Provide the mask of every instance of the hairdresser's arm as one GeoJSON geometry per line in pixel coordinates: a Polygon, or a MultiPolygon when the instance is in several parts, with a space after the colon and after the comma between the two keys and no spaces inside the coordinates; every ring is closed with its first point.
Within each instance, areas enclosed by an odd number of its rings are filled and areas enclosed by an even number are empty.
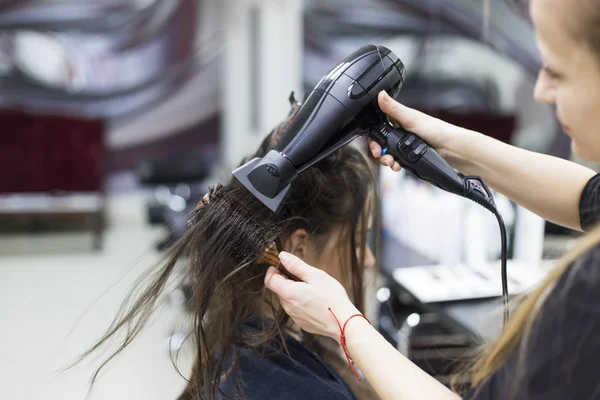
{"type": "MultiPolygon", "coordinates": [[[[572,162],[547,155],[524,150],[501,142],[477,132],[458,127],[404,106],[382,93],[379,98],[379,104],[382,110],[396,120],[406,129],[415,133],[427,141],[455,168],[465,175],[477,175],[482,177],[489,186],[549,221],[574,229],[580,230],[579,202],[581,194],[587,182],[595,175],[594,171],[572,162]]],[[[380,147],[375,143],[371,143],[371,150],[375,157],[380,157],[380,147]]],[[[392,156],[385,156],[380,158],[382,163],[387,166],[392,156]]],[[[396,165],[394,169],[398,170],[400,166],[396,165]]]]}
{"type": "MultiPolygon", "coordinates": [[[[424,399],[455,400],[459,397],[410,361],[398,352],[363,318],[352,318],[348,324],[345,332],[347,349],[350,355],[382,400],[402,399],[401,400],[424,399]]],[[[278,294],[281,302],[286,311],[304,330],[340,340],[340,330],[329,309],[333,311],[342,324],[352,315],[359,312],[349,300],[345,290],[336,280],[324,272],[306,264],[296,257],[287,253],[281,253],[280,258],[286,269],[304,282],[295,282],[287,279],[273,268],[269,269],[265,282],[268,288],[278,294]]]]}
{"type": "Polygon", "coordinates": [[[437,399],[441,400],[458,399],[458,396],[422,370],[400,353],[365,320],[361,318],[353,318],[348,324],[345,332],[347,348],[352,358],[365,375],[367,379],[375,389],[382,400],[393,399],[409,400],[414,399],[437,399]]]}

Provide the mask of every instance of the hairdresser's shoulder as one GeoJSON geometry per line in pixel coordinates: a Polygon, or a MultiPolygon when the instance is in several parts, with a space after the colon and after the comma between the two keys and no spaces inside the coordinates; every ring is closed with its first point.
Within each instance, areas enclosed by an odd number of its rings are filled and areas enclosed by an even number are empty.
{"type": "Polygon", "coordinates": [[[600,307],[597,306],[600,301],[600,244],[597,244],[581,254],[578,258],[569,265],[557,282],[555,288],[552,298],[556,301],[549,300],[550,303],[568,303],[572,306],[580,305],[589,306],[591,311],[600,316],[600,307]]]}
{"type": "MultiPolygon", "coordinates": [[[[522,363],[521,383],[528,397],[516,397],[516,399],[542,399],[547,400],[580,399],[598,399],[600,395],[597,389],[600,366],[600,283],[600,246],[594,246],[580,255],[560,276],[552,291],[548,292],[526,342],[524,353],[514,353],[510,366],[522,363]]],[[[505,368],[505,376],[508,377],[513,368],[505,368]]]]}
{"type": "Polygon", "coordinates": [[[569,268],[568,274],[581,283],[591,285],[600,285],[600,242],[586,251],[571,264],[569,268]]]}

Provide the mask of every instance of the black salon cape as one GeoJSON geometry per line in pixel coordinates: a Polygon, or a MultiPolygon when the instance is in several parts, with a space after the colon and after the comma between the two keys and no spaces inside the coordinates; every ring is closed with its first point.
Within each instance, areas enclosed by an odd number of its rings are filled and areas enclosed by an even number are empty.
{"type": "MultiPolygon", "coordinates": [[[[516,362],[520,354],[515,353],[510,356],[504,366],[480,387],[469,391],[462,398],[472,400],[496,399],[507,400],[584,400],[600,399],[600,246],[596,246],[569,267],[569,271],[557,283],[539,312],[539,316],[532,329],[525,352],[522,356],[522,363],[516,362]]],[[[600,221],[600,175],[596,175],[587,184],[582,194],[580,202],[580,216],[582,228],[586,231],[600,221]]]]}
{"type": "MultiPolygon", "coordinates": [[[[240,349],[237,372],[233,372],[221,383],[220,388],[230,399],[242,399],[237,389],[237,383],[242,382],[244,386],[244,398],[248,400],[264,400],[269,399],[292,400],[356,400],[355,396],[346,384],[332,368],[327,365],[315,354],[309,350],[301,343],[286,335],[286,342],[290,355],[281,352],[279,341],[275,340],[265,346],[266,357],[262,357],[250,349],[240,349]]],[[[256,331],[261,319],[256,319],[246,323],[243,328],[244,332],[256,331]]],[[[227,399],[222,395],[219,399],[227,399]]]]}

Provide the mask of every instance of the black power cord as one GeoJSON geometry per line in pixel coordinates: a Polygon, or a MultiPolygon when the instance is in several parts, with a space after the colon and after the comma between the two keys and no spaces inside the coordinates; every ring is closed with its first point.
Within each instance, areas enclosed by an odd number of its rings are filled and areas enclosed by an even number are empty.
{"type": "Polygon", "coordinates": [[[505,224],[500,212],[497,209],[493,212],[496,217],[500,228],[501,240],[501,280],[502,286],[503,308],[503,327],[505,328],[508,322],[509,316],[509,303],[508,290],[507,263],[507,234],[505,224]]]}
{"type": "Polygon", "coordinates": [[[466,191],[466,197],[487,209],[495,215],[499,225],[501,237],[501,278],[503,305],[503,327],[505,328],[508,322],[509,317],[507,264],[507,259],[508,253],[507,249],[508,245],[507,234],[505,224],[501,214],[498,209],[493,199],[493,195],[483,180],[477,176],[466,176],[465,181],[467,186],[466,191]]]}

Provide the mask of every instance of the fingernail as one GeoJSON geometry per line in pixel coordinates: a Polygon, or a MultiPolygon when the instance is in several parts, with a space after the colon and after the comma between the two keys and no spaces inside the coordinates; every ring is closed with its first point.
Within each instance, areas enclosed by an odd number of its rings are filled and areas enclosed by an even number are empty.
{"type": "Polygon", "coordinates": [[[382,98],[382,99],[384,102],[389,103],[390,97],[386,91],[385,90],[382,98]]]}
{"type": "Polygon", "coordinates": [[[280,252],[279,255],[280,260],[285,263],[291,260],[288,253],[284,252],[280,252]]]}
{"type": "Polygon", "coordinates": [[[392,167],[394,164],[394,160],[388,160],[387,163],[388,166],[392,167]]]}

